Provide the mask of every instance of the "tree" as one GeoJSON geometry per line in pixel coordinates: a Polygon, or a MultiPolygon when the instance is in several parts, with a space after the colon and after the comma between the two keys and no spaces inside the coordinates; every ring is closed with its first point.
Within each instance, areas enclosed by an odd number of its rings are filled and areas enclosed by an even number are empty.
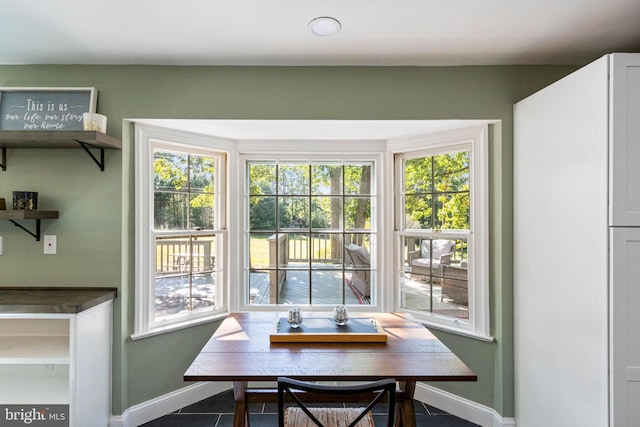
{"type": "Polygon", "coordinates": [[[404,162],[404,184],[405,196],[406,228],[423,229],[468,229],[470,217],[469,154],[466,150],[453,153],[427,157],[409,159],[404,162]]]}
{"type": "Polygon", "coordinates": [[[213,228],[214,182],[216,160],[212,158],[165,151],[155,151],[154,156],[154,220],[156,229],[178,229],[213,228]]]}

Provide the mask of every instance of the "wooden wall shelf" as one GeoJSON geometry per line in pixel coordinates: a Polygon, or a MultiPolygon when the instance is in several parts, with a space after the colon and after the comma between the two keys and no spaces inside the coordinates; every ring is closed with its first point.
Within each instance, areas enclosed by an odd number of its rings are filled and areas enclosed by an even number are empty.
{"type": "Polygon", "coordinates": [[[122,142],[118,139],[97,131],[14,131],[0,130],[0,147],[2,150],[2,160],[0,164],[2,170],[6,170],[6,152],[7,148],[82,148],[87,152],[103,172],[104,170],[104,149],[122,149],[122,142]],[[99,160],[89,149],[99,149],[99,160]]]}
{"type": "Polygon", "coordinates": [[[58,211],[45,211],[23,210],[6,210],[4,211],[0,211],[0,220],[8,220],[18,227],[34,237],[36,241],[40,241],[41,233],[41,219],[57,219],[59,215],[58,211]],[[29,230],[15,220],[36,220],[36,228],[35,233],[29,230]]]}

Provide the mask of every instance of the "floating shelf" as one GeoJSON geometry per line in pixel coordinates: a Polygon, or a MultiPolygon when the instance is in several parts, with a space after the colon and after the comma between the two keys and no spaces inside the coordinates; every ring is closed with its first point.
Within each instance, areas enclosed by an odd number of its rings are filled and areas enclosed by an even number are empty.
{"type": "Polygon", "coordinates": [[[32,236],[38,241],[40,241],[41,219],[57,219],[59,215],[58,211],[45,211],[23,210],[7,210],[5,211],[0,211],[0,220],[8,220],[32,236]],[[34,233],[17,222],[16,220],[36,220],[36,229],[34,233]]]}
{"type": "Polygon", "coordinates": [[[1,170],[6,170],[7,163],[6,158],[6,152],[7,148],[81,148],[85,150],[99,167],[101,171],[104,171],[104,149],[108,148],[115,149],[122,149],[122,142],[118,139],[97,131],[14,131],[0,130],[0,147],[2,150],[2,159],[0,164],[1,170]],[[93,152],[89,149],[97,149],[99,152],[99,159],[93,152]]]}

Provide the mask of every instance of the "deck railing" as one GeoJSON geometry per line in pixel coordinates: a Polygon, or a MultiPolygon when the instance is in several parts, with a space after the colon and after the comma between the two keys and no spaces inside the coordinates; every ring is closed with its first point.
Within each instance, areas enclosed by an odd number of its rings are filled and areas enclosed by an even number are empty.
{"type": "Polygon", "coordinates": [[[334,243],[332,238],[327,234],[321,234],[313,237],[312,245],[309,249],[309,238],[305,236],[298,236],[289,239],[288,252],[288,260],[291,262],[309,262],[309,253],[311,250],[311,261],[315,263],[340,263],[342,260],[342,253],[333,248],[341,248],[341,246],[334,243]]]}
{"type": "Polygon", "coordinates": [[[169,240],[160,240],[156,241],[156,274],[174,274],[182,272],[210,272],[214,269],[215,258],[212,254],[212,241],[208,240],[192,240],[190,243],[188,239],[181,240],[175,239],[169,240]]]}

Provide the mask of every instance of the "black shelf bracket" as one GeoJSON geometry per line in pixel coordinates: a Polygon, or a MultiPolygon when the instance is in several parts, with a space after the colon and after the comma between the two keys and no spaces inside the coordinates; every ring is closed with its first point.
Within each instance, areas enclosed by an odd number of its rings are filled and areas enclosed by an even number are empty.
{"type": "Polygon", "coordinates": [[[8,220],[11,222],[16,226],[23,230],[35,238],[36,241],[40,241],[41,233],[41,221],[40,219],[36,219],[36,232],[34,233],[29,230],[20,224],[13,220],[8,220]]]}
{"type": "Polygon", "coordinates": [[[79,143],[82,148],[86,151],[96,164],[97,164],[101,171],[104,171],[105,167],[104,154],[104,148],[96,147],[93,146],[84,142],[78,140],[74,140],[79,143]],[[99,150],[100,152],[100,159],[98,160],[96,156],[90,151],[88,147],[94,148],[99,150]]]}
{"type": "Polygon", "coordinates": [[[2,147],[2,159],[0,165],[2,171],[6,171],[6,147],[2,147]]]}

